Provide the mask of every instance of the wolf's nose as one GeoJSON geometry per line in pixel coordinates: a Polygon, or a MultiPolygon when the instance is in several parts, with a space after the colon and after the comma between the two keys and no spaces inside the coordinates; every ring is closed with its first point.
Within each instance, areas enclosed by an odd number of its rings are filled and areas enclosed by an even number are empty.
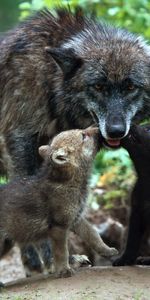
{"type": "Polygon", "coordinates": [[[106,128],[107,133],[108,137],[114,139],[119,138],[117,139],[123,138],[126,132],[126,129],[124,125],[122,124],[112,124],[114,125],[109,126],[111,125],[107,125],[106,128]]]}

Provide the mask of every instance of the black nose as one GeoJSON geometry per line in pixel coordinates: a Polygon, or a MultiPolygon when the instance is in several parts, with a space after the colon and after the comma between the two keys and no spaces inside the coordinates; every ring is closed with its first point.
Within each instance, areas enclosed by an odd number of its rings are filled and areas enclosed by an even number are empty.
{"type": "Polygon", "coordinates": [[[119,119],[115,119],[111,118],[110,123],[108,120],[106,127],[106,131],[109,138],[119,138],[117,139],[124,137],[124,136],[126,132],[126,127],[123,121],[119,119]]]}

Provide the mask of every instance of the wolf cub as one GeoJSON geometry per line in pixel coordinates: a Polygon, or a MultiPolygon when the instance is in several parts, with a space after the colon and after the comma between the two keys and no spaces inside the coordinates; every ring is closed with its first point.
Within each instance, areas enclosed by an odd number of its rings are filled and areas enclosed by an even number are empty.
{"type": "Polygon", "coordinates": [[[0,187],[0,257],[7,253],[16,241],[21,248],[30,242],[34,242],[46,238],[50,238],[52,243],[52,249],[54,261],[55,273],[57,277],[67,276],[71,276],[72,272],[68,262],[68,247],[67,243],[68,233],[70,229],[75,232],[89,244],[98,253],[105,256],[111,256],[117,253],[116,249],[108,247],[102,240],[99,235],[86,220],[83,215],[86,202],[87,192],[87,184],[93,159],[99,149],[101,144],[98,129],[94,128],[89,128],[85,130],[72,130],[61,133],[55,137],[50,145],[40,146],[39,153],[44,160],[43,165],[38,175],[30,176],[15,180],[7,184],[0,187]]]}

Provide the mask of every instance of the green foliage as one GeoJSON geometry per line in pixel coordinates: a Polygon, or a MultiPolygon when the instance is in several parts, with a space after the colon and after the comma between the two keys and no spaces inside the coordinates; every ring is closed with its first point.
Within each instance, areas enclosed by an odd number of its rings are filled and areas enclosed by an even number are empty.
{"type": "Polygon", "coordinates": [[[94,192],[94,198],[90,193],[89,200],[89,204],[93,206],[93,201],[106,209],[109,209],[115,206],[126,206],[126,200],[128,199],[129,193],[133,184],[135,180],[135,175],[133,165],[126,150],[122,148],[118,150],[113,150],[109,151],[103,150],[98,153],[94,163],[93,171],[90,182],[91,187],[94,192]]]}
{"type": "Polygon", "coordinates": [[[103,193],[105,194],[101,197],[101,201],[100,202],[103,207],[105,207],[105,209],[110,209],[114,207],[115,205],[116,200],[120,202],[119,205],[123,203],[124,205],[126,197],[126,193],[125,191],[120,189],[119,190],[115,189],[117,190],[111,190],[106,192],[108,193],[103,193]]]}
{"type": "Polygon", "coordinates": [[[21,0],[0,0],[0,32],[2,32],[9,29],[18,22],[19,12],[20,14],[18,6],[20,1],[21,0]]]}
{"type": "Polygon", "coordinates": [[[51,0],[33,0],[31,1],[22,1],[19,6],[21,13],[21,19],[27,16],[33,11],[46,7],[52,10],[55,6],[69,6],[73,11],[78,5],[89,15],[93,15],[98,18],[102,18],[106,20],[119,26],[127,28],[132,31],[144,35],[148,39],[150,39],[150,0],[114,0],[110,1],[106,0],[51,0]]]}
{"type": "Polygon", "coordinates": [[[120,172],[123,173],[127,170],[127,169],[132,167],[132,163],[127,152],[127,151],[122,148],[121,149],[115,150],[108,150],[110,151],[103,150],[98,153],[96,158],[94,166],[94,170],[95,172],[100,169],[101,169],[101,174],[103,174],[104,170],[110,169],[110,165],[111,167],[115,166],[119,166],[117,167],[120,168],[120,172]]]}
{"type": "Polygon", "coordinates": [[[8,180],[4,177],[0,177],[0,184],[5,184],[7,181],[8,180]]]}

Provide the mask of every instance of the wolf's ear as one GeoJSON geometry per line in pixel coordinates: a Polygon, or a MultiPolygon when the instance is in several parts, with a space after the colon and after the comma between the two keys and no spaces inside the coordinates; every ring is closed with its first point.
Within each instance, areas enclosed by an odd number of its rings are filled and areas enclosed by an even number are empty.
{"type": "Polygon", "coordinates": [[[55,150],[52,155],[52,159],[54,163],[58,165],[63,166],[69,162],[69,160],[68,153],[62,148],[55,150]]]}
{"type": "Polygon", "coordinates": [[[38,149],[38,151],[41,157],[44,159],[48,157],[50,153],[50,146],[48,145],[43,145],[45,146],[40,146],[38,149]]]}
{"type": "Polygon", "coordinates": [[[80,68],[83,63],[83,60],[75,54],[74,50],[71,48],[66,49],[64,48],[57,48],[45,47],[45,50],[49,53],[50,53],[53,58],[60,67],[62,70],[65,76],[70,75],[70,73],[73,77],[73,75],[78,68],[80,68]]]}

